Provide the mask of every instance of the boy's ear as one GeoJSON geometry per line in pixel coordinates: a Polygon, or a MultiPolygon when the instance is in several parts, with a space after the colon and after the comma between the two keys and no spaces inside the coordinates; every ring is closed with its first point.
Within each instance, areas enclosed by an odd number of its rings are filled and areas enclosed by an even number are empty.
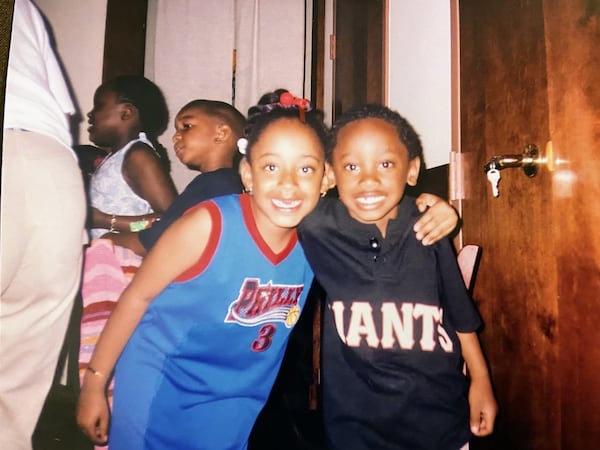
{"type": "Polygon", "coordinates": [[[222,123],[217,126],[215,136],[215,142],[217,143],[221,143],[227,141],[232,134],[232,130],[231,129],[227,124],[222,123]]]}
{"type": "Polygon", "coordinates": [[[407,180],[407,184],[414,187],[417,183],[420,171],[421,159],[417,157],[409,161],[408,167],[407,180]]]}
{"type": "Polygon", "coordinates": [[[321,190],[322,193],[325,193],[336,185],[335,175],[329,163],[325,163],[325,169],[322,181],[321,190]]]}
{"type": "Polygon", "coordinates": [[[252,192],[252,178],[251,167],[246,157],[243,157],[239,164],[239,171],[242,182],[246,192],[252,192]]]}

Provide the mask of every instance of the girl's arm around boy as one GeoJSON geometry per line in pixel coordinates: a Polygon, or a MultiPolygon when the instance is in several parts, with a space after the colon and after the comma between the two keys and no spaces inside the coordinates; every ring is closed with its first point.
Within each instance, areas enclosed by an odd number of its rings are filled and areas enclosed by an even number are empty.
{"type": "Polygon", "coordinates": [[[416,200],[416,204],[419,210],[424,213],[415,224],[414,229],[417,239],[422,241],[423,245],[430,245],[449,235],[458,229],[460,225],[460,221],[457,211],[449,204],[441,198],[435,195],[427,193],[421,193],[416,200]]]}

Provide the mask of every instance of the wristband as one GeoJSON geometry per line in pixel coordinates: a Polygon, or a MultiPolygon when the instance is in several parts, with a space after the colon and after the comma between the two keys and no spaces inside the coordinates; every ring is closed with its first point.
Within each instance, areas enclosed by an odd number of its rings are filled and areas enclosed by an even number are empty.
{"type": "Polygon", "coordinates": [[[144,230],[148,228],[151,222],[148,220],[141,220],[139,221],[131,222],[129,226],[131,232],[138,232],[142,230],[144,230]]]}

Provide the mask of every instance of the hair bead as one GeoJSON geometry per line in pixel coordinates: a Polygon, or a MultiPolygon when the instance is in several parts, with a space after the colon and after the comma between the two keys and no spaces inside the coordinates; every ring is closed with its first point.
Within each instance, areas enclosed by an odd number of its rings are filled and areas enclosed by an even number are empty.
{"type": "Polygon", "coordinates": [[[246,152],[248,144],[248,140],[245,138],[239,138],[237,142],[237,145],[239,153],[243,155],[246,155],[246,152]]]}

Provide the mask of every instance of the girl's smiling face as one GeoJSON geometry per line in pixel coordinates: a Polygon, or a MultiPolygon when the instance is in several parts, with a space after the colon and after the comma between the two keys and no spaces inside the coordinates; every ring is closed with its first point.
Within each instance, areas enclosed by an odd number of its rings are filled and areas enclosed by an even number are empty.
{"type": "Polygon", "coordinates": [[[266,127],[252,148],[250,161],[242,161],[240,171],[246,190],[251,191],[253,211],[259,229],[263,236],[270,232],[275,232],[296,227],[303,218],[310,213],[317,203],[321,192],[326,192],[328,185],[325,168],[326,164],[323,146],[316,134],[310,127],[295,119],[283,118],[273,122],[266,127]]]}
{"type": "Polygon", "coordinates": [[[399,203],[403,196],[406,184],[415,185],[418,177],[420,166],[419,158],[409,159],[407,149],[400,139],[396,128],[384,120],[376,118],[365,118],[347,124],[339,132],[332,156],[332,164],[340,199],[347,208],[351,216],[359,222],[375,224],[384,237],[388,221],[396,217],[399,203]]]}

